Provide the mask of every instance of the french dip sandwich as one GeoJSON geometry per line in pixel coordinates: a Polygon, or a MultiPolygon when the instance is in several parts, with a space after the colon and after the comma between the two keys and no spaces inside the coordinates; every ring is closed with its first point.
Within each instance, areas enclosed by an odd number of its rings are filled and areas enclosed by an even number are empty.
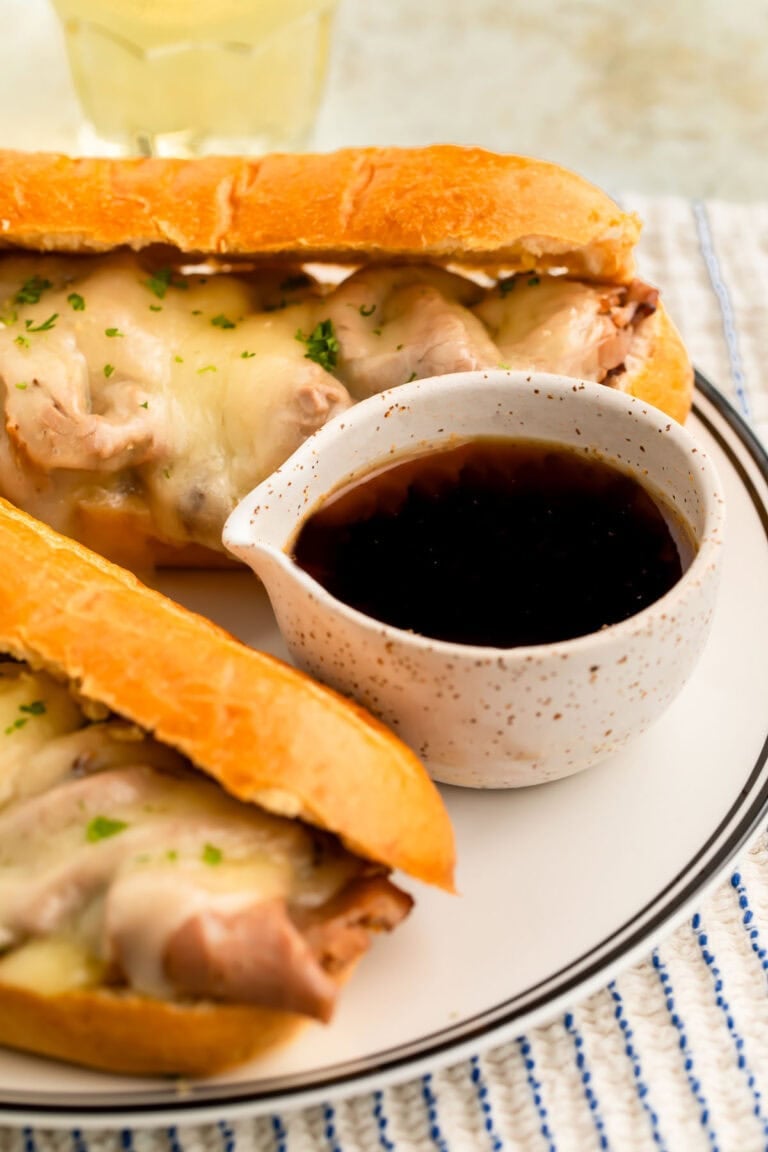
{"type": "Polygon", "coordinates": [[[248,1059],[287,1038],[307,1019],[329,1020],[339,986],[378,931],[393,929],[410,910],[412,899],[388,879],[391,868],[451,891],[454,861],[453,833],[439,795],[415,756],[367,713],[275,659],[248,649],[213,625],[143,586],[133,576],[0,500],[0,1039],[0,1044],[117,1072],[204,1075],[248,1059]]]}
{"type": "Polygon", "coordinates": [[[5,411],[0,434],[0,494],[58,529],[129,565],[209,563],[222,555],[221,529],[232,507],[324,422],[361,398],[419,377],[498,366],[563,373],[639,395],[681,421],[691,403],[692,373],[688,358],[654,288],[635,279],[633,255],[640,223],[588,182],[552,164],[451,146],[419,149],[351,149],[328,155],[274,155],[259,159],[111,160],[0,152],[0,366],[5,411]]]}

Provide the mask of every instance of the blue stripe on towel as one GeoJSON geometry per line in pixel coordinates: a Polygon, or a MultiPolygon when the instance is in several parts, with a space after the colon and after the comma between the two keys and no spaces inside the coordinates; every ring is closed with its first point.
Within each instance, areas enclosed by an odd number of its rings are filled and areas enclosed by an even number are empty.
{"type": "Polygon", "coordinates": [[[731,878],[731,885],[738,896],[739,906],[742,911],[742,925],[749,937],[751,949],[760,962],[764,973],[768,973],[768,950],[761,944],[759,931],[754,922],[754,916],[750,906],[746,888],[740,873],[736,871],[731,878]]]}
{"type": "Polygon", "coordinates": [[[73,1148],[73,1152],[89,1152],[88,1145],[80,1129],[75,1129],[71,1132],[73,1148]]]}
{"type": "Polygon", "coordinates": [[[536,1066],[530,1043],[524,1035],[518,1038],[517,1042],[524,1064],[527,1080],[540,1123],[540,1132],[548,1144],[548,1152],[558,1152],[549,1125],[549,1116],[543,1101],[540,1082],[536,1077],[536,1066]]]}
{"type": "Polygon", "coordinates": [[[129,1129],[123,1129],[120,1133],[120,1141],[122,1152],[132,1152],[134,1146],[133,1139],[133,1132],[129,1129]]]}
{"type": "Polygon", "coordinates": [[[386,1114],[384,1104],[384,1096],[382,1091],[375,1091],[373,1094],[373,1115],[376,1123],[379,1143],[384,1152],[395,1152],[396,1146],[389,1137],[387,1131],[389,1120],[386,1114]]]}
{"type": "Polygon", "coordinates": [[[635,1088],[639,1101],[649,1120],[653,1141],[662,1151],[666,1152],[666,1144],[660,1130],[658,1117],[650,1102],[648,1086],[643,1077],[640,1059],[633,1042],[634,1034],[628,1020],[622,997],[614,981],[607,987],[615,1004],[614,1015],[623,1037],[625,1044],[625,1053],[629,1060],[632,1070],[635,1088]]]}
{"type": "Polygon", "coordinates": [[[283,1122],[281,1116],[274,1114],[271,1118],[274,1139],[275,1141],[275,1152],[287,1152],[287,1133],[283,1122]]]}
{"type": "Polygon", "coordinates": [[[743,415],[749,419],[751,415],[751,407],[747,392],[746,377],[741,356],[732,302],[716,253],[707,211],[705,206],[700,200],[694,200],[691,205],[701,252],[705,263],[712,287],[719,305],[728,354],[731,378],[743,415]]]}
{"type": "Polygon", "coordinates": [[[335,1110],[330,1104],[326,1104],[323,1109],[324,1129],[324,1135],[332,1152],[343,1152],[337,1136],[335,1121],[335,1110]]]}
{"type": "Polygon", "coordinates": [[[422,1079],[422,1095],[426,1105],[429,1123],[429,1135],[439,1152],[449,1152],[448,1146],[440,1128],[436,1097],[432,1089],[432,1074],[425,1074],[422,1079]]]}
{"type": "Polygon", "coordinates": [[[183,1146],[180,1140],[177,1126],[172,1126],[167,1129],[167,1136],[169,1147],[169,1152],[184,1152],[183,1146]]]}
{"type": "Polygon", "coordinates": [[[768,1123],[762,1109],[762,1098],[744,1051],[744,1041],[737,1028],[724,992],[724,984],[721,972],[716,963],[715,957],[709,946],[708,937],[705,931],[701,930],[701,917],[697,912],[692,919],[691,926],[700,948],[702,957],[713,978],[715,1001],[724,1016],[728,1032],[734,1044],[738,1068],[744,1072],[753,1100],[753,1115],[761,1122],[764,1136],[768,1135],[768,1123]]]}
{"type": "Polygon", "coordinates": [[[583,1038],[578,1030],[572,1013],[566,1013],[563,1022],[567,1032],[573,1038],[576,1055],[576,1064],[580,1074],[585,1098],[589,1108],[592,1121],[599,1139],[599,1147],[604,1150],[610,1150],[610,1145],[605,1130],[605,1126],[600,1112],[598,1100],[591,1083],[592,1078],[584,1051],[584,1045],[583,1038]]]}
{"type": "Polygon", "coordinates": [[[222,1138],[222,1152],[236,1152],[236,1147],[237,1143],[235,1133],[232,1127],[226,1121],[220,1121],[218,1125],[222,1138]]]}
{"type": "Polygon", "coordinates": [[[22,1130],[23,1144],[23,1152],[38,1152],[33,1129],[25,1126],[22,1130]]]}
{"type": "Polygon", "coordinates": [[[705,1131],[713,1152],[720,1152],[716,1135],[711,1125],[709,1108],[702,1090],[701,1083],[695,1073],[693,1057],[689,1053],[688,1040],[682,1020],[676,1010],[673,987],[665,965],[655,951],[652,956],[652,964],[659,977],[671,1023],[679,1034],[679,1046],[684,1063],[684,1069],[690,1090],[700,1107],[699,1120],[701,1126],[705,1131]]]}
{"type": "Polygon", "coordinates": [[[483,1116],[484,1127],[489,1137],[493,1152],[502,1152],[504,1144],[496,1129],[493,1114],[489,1090],[481,1069],[479,1059],[475,1056],[470,1061],[470,1078],[476,1090],[478,1100],[483,1116]]]}

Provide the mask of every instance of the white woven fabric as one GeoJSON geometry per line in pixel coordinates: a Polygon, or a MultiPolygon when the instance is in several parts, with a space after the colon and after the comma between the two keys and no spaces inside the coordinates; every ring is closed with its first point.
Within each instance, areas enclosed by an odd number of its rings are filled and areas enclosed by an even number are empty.
{"type": "MultiPolygon", "coordinates": [[[[731,876],[703,904],[699,913],[636,967],[553,1023],[470,1061],[401,1086],[339,1104],[250,1121],[146,1132],[63,1133],[0,1131],[0,1152],[196,1152],[213,1149],[219,1152],[500,1152],[589,1152],[599,1149],[639,1152],[649,1149],[689,1152],[754,1152],[768,1148],[768,838],[760,837],[734,868],[731,876]]],[[[699,204],[675,199],[649,199],[626,195],[623,205],[637,209],[645,221],[640,272],[663,287],[666,302],[698,365],[768,440],[768,205],[699,204]]]]}

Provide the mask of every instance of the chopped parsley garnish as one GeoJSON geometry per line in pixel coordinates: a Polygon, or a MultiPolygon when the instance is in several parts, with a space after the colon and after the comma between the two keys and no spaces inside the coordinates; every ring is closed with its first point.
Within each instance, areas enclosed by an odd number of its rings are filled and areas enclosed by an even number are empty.
{"type": "Polygon", "coordinates": [[[123,337],[124,335],[118,328],[114,327],[109,328],[105,329],[105,335],[110,338],[123,337]]]}
{"type": "Polygon", "coordinates": [[[11,312],[0,315],[0,324],[7,326],[14,324],[18,318],[18,313],[14,310],[9,311],[11,312]]]}
{"type": "Polygon", "coordinates": [[[498,287],[501,296],[503,297],[510,293],[515,288],[516,281],[515,277],[513,276],[499,282],[498,287]]]}
{"type": "Polygon", "coordinates": [[[243,351],[241,354],[241,358],[246,359],[253,358],[256,354],[255,352],[247,351],[243,351]]]}
{"type": "Polygon", "coordinates": [[[40,700],[36,700],[26,704],[21,704],[19,710],[22,712],[37,716],[46,713],[47,709],[44,701],[40,700]]]}
{"type": "Polygon", "coordinates": [[[183,359],[181,356],[177,355],[175,356],[174,357],[174,361],[177,363],[183,363],[183,359]]]}
{"type": "Polygon", "coordinates": [[[43,292],[53,287],[52,282],[37,275],[35,275],[26,281],[14,297],[14,303],[19,304],[31,304],[38,303],[43,292]]]}
{"type": "Polygon", "coordinates": [[[174,849],[166,851],[166,857],[169,861],[174,862],[178,859],[178,851],[174,849]]]}
{"type": "Polygon", "coordinates": [[[148,409],[148,401],[145,401],[139,405],[140,407],[144,409],[148,409]]]}
{"type": "Polygon", "coordinates": [[[408,383],[412,382],[417,379],[417,374],[414,370],[414,372],[412,372],[407,382],[408,383]]]}
{"type": "Polygon", "coordinates": [[[204,847],[202,853],[202,858],[203,862],[211,866],[217,865],[221,863],[223,856],[222,850],[208,842],[204,847]]]}
{"type": "Polygon", "coordinates": [[[32,320],[30,319],[25,320],[25,327],[27,331],[33,333],[38,332],[47,331],[53,328],[58,317],[58,313],[54,313],[39,325],[34,325],[32,320]]]}
{"type": "Polygon", "coordinates": [[[73,292],[68,295],[67,301],[74,311],[81,311],[85,310],[85,302],[82,295],[73,292]]]}
{"type": "Polygon", "coordinates": [[[24,727],[27,723],[30,716],[38,716],[46,713],[46,707],[45,702],[41,700],[37,700],[19,706],[19,711],[26,714],[15,719],[9,726],[5,728],[5,734],[8,735],[24,727]]]}
{"type": "Polygon", "coordinates": [[[222,329],[233,329],[237,325],[224,314],[219,314],[211,319],[211,324],[222,329]]]}
{"type": "Polygon", "coordinates": [[[104,365],[103,372],[104,376],[107,378],[111,377],[115,371],[115,366],[109,363],[104,365]]]}
{"type": "Polygon", "coordinates": [[[359,309],[360,316],[367,317],[372,315],[376,308],[376,304],[372,304],[369,306],[361,305],[359,309]]]}
{"type": "Polygon", "coordinates": [[[169,287],[185,290],[189,287],[189,283],[179,276],[175,277],[171,268],[163,268],[158,270],[147,280],[142,282],[152,293],[160,299],[164,298],[169,287]]]}
{"type": "Polygon", "coordinates": [[[529,286],[535,286],[540,284],[540,278],[538,275],[534,275],[529,278],[527,282],[529,286]]]}
{"type": "Polygon", "coordinates": [[[15,386],[17,389],[22,390],[26,390],[28,386],[28,382],[17,382],[15,386]]]}
{"type": "Polygon", "coordinates": [[[93,818],[88,824],[86,828],[86,840],[92,843],[115,836],[125,830],[128,826],[126,822],[100,815],[93,818]]]}
{"type": "Polygon", "coordinates": [[[496,366],[500,369],[507,370],[511,370],[511,365],[507,362],[500,361],[496,366]]]}
{"type": "Polygon", "coordinates": [[[162,306],[160,305],[150,304],[149,306],[149,310],[156,312],[158,312],[162,310],[162,306]]]}
{"type": "Polygon", "coordinates": [[[196,309],[191,311],[191,314],[196,316],[198,315],[202,315],[202,310],[200,309],[196,309]]]}
{"type": "Polygon", "coordinates": [[[169,466],[163,469],[163,476],[168,480],[171,478],[172,470],[169,466]]]}
{"type": "Polygon", "coordinates": [[[307,346],[305,357],[315,362],[328,371],[332,371],[336,367],[338,355],[340,348],[339,342],[335,335],[332,320],[328,318],[318,323],[312,332],[307,337],[298,329],[295,338],[307,346]]]}
{"type": "Polygon", "coordinates": [[[372,329],[372,334],[379,336],[382,334],[382,329],[379,327],[372,329]]]}
{"type": "Polygon", "coordinates": [[[198,369],[198,374],[209,372],[213,372],[217,371],[216,366],[210,364],[205,366],[198,369]]]}
{"type": "Polygon", "coordinates": [[[14,342],[17,346],[24,348],[29,348],[30,344],[29,340],[23,335],[19,335],[15,337],[14,342]]]}

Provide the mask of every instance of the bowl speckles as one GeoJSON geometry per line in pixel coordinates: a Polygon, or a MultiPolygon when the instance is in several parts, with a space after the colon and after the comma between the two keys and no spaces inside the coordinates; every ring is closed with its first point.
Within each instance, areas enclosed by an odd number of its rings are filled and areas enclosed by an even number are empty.
{"type": "Polygon", "coordinates": [[[290,652],[299,666],[370,708],[415,749],[437,780],[472,787],[512,787],[545,782],[580,771],[604,758],[653,723],[682,688],[704,647],[713,613],[719,573],[724,514],[721,487],[711,462],[686,430],[650,406],[607,387],[541,374],[530,375],[494,370],[417,381],[362,402],[310,438],[281,469],[244,499],[227,522],[223,542],[262,578],[290,652]],[[287,553],[299,525],[330,491],[386,458],[477,435],[540,438],[590,451],[631,471],[680,510],[699,548],[692,563],[669,593],[634,617],[594,634],[559,643],[507,649],[473,647],[432,640],[385,625],[337,601],[294,564],[287,553]]]}

